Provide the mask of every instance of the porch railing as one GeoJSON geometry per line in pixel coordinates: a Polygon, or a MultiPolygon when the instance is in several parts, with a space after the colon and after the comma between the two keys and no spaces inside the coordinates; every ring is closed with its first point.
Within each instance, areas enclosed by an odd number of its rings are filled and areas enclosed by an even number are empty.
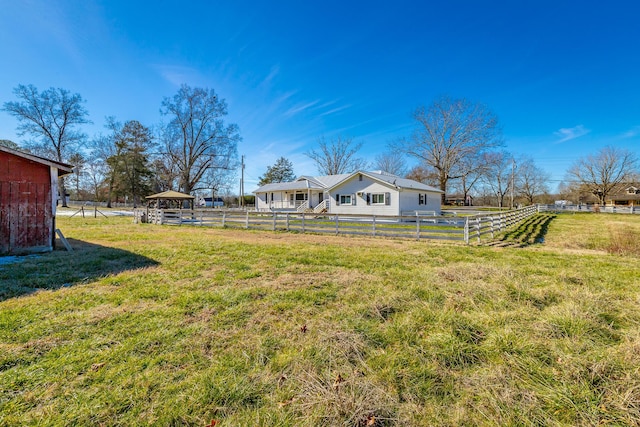
{"type": "Polygon", "coordinates": [[[324,199],[324,200],[314,207],[313,212],[316,213],[321,213],[328,210],[329,206],[329,202],[328,204],[329,199],[324,199]]]}

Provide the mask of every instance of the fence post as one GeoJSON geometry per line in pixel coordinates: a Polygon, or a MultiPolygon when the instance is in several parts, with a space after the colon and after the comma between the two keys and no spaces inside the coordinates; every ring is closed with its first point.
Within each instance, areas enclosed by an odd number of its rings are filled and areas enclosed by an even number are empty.
{"type": "Polygon", "coordinates": [[[376,234],[376,218],[374,214],[372,217],[372,234],[375,238],[376,234]]]}
{"type": "Polygon", "coordinates": [[[305,214],[306,213],[302,212],[302,232],[305,233],[305,214]]]}
{"type": "Polygon", "coordinates": [[[495,237],[494,234],[494,217],[493,215],[489,218],[491,218],[491,238],[493,239],[495,237]]]}
{"type": "Polygon", "coordinates": [[[273,222],[272,231],[275,231],[276,229],[277,214],[274,210],[273,215],[273,222]]]}
{"type": "Polygon", "coordinates": [[[340,234],[339,233],[339,219],[337,214],[336,213],[335,219],[336,235],[340,234]]]}
{"type": "Polygon", "coordinates": [[[417,214],[416,217],[416,239],[419,240],[420,240],[420,232],[421,232],[420,228],[420,224],[421,220],[419,216],[417,214]]]}
{"type": "Polygon", "coordinates": [[[245,227],[247,229],[249,229],[249,211],[247,210],[246,212],[245,227]]]}
{"type": "Polygon", "coordinates": [[[469,244],[469,217],[466,217],[465,219],[464,232],[464,240],[466,244],[469,244]]]}
{"type": "Polygon", "coordinates": [[[290,229],[290,222],[289,213],[286,213],[286,231],[288,232],[290,229]]]}
{"type": "Polygon", "coordinates": [[[479,244],[481,241],[481,219],[482,218],[478,217],[477,216],[476,220],[477,240],[479,244]]]}
{"type": "Polygon", "coordinates": [[[183,217],[183,212],[180,208],[179,213],[179,225],[183,224],[182,223],[183,217]]]}
{"type": "Polygon", "coordinates": [[[222,227],[224,228],[226,225],[226,213],[224,210],[222,213],[222,227]]]}

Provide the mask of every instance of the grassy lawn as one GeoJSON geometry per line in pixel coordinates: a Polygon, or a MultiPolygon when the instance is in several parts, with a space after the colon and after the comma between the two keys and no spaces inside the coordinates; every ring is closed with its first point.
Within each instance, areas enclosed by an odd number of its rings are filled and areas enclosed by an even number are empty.
{"type": "Polygon", "coordinates": [[[207,425],[214,419],[222,426],[611,425],[640,425],[640,215],[563,214],[532,221],[498,239],[522,243],[521,247],[482,246],[204,228],[132,224],[130,218],[59,218],[57,223],[76,250],[72,254],[61,250],[0,267],[0,425],[207,425]]]}

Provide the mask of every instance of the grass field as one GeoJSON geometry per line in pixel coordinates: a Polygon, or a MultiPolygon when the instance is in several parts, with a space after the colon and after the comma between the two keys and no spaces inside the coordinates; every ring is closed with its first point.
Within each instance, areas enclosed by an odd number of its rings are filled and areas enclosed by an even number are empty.
{"type": "Polygon", "coordinates": [[[481,246],[250,231],[132,224],[130,218],[58,218],[58,224],[75,249],[72,254],[61,250],[0,267],[0,425],[193,425],[246,426],[639,425],[640,419],[640,216],[593,214],[542,216],[496,239],[510,246],[481,246]]]}

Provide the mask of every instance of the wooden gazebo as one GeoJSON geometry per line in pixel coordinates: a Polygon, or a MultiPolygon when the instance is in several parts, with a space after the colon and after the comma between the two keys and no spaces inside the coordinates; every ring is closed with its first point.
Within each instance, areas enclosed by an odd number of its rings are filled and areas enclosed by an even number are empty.
{"type": "Polygon", "coordinates": [[[180,209],[184,208],[185,201],[189,202],[188,209],[194,209],[194,201],[195,197],[188,194],[178,192],[176,191],[171,190],[148,196],[146,198],[148,208],[173,209],[180,209]]]}
{"type": "Polygon", "coordinates": [[[146,212],[140,218],[136,217],[136,221],[155,223],[160,224],[164,223],[165,216],[170,217],[178,217],[181,221],[183,217],[183,210],[187,210],[189,216],[193,216],[194,203],[195,197],[190,195],[171,190],[152,195],[146,197],[147,203],[146,212]]]}

